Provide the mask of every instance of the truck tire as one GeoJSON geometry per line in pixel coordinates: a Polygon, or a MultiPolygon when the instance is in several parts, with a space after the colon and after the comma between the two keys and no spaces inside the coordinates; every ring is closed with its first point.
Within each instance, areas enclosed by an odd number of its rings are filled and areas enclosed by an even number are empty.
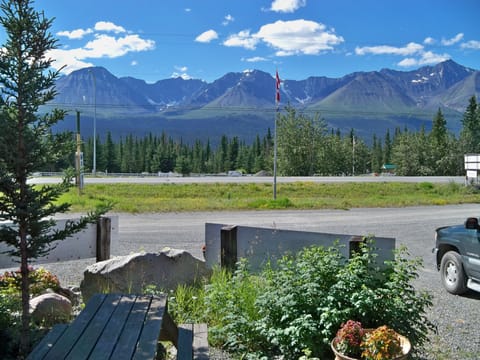
{"type": "Polygon", "coordinates": [[[453,294],[461,294],[465,293],[467,289],[466,284],[466,278],[462,263],[460,254],[454,251],[447,251],[443,256],[441,260],[441,264],[440,271],[442,282],[444,286],[447,291],[453,294]]]}

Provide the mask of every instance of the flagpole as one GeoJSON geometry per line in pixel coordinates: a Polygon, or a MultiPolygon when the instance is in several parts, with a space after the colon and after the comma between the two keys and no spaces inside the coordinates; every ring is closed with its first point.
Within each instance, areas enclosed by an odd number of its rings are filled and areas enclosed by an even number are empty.
{"type": "Polygon", "coordinates": [[[278,104],[277,104],[275,113],[274,126],[274,167],[273,171],[274,175],[273,184],[273,199],[276,200],[277,191],[276,187],[277,183],[277,122],[278,108],[278,104]]]}
{"type": "Polygon", "coordinates": [[[276,200],[277,196],[277,121],[279,109],[280,93],[280,81],[281,83],[278,73],[278,68],[276,71],[276,84],[275,101],[276,107],[274,123],[274,152],[273,185],[273,199],[276,200]]]}

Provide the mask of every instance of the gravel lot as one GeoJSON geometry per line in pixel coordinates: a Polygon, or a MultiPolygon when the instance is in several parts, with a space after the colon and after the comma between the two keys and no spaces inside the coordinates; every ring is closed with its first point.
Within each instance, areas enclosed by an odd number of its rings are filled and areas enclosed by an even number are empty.
{"type": "MultiPolygon", "coordinates": [[[[412,256],[421,256],[424,260],[424,265],[414,286],[429,291],[433,296],[433,306],[429,311],[428,316],[437,328],[437,333],[431,335],[431,342],[425,349],[424,359],[432,360],[445,359],[480,359],[480,294],[470,292],[463,296],[457,296],[447,293],[441,286],[439,275],[434,266],[431,250],[434,244],[433,231],[437,226],[450,225],[463,222],[466,217],[478,215],[478,205],[459,205],[461,206],[426,207],[399,209],[354,209],[347,211],[323,211],[239,212],[176,214],[150,214],[134,215],[120,214],[120,238],[116,248],[112,250],[113,255],[125,255],[137,250],[154,251],[159,250],[166,246],[186,249],[196,256],[202,255],[200,248],[204,240],[204,222],[210,222],[275,227],[289,229],[351,234],[374,234],[378,236],[395,237],[398,244],[406,244],[412,256]]],[[[54,272],[59,278],[63,286],[80,284],[85,267],[95,262],[94,258],[46,265],[44,267],[54,272]]],[[[214,359],[221,359],[224,355],[215,353],[214,359]]]]}

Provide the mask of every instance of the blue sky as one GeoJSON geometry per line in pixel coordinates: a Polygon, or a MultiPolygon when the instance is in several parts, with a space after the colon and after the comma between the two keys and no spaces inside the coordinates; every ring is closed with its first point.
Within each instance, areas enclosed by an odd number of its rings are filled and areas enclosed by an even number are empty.
{"type": "MultiPolygon", "coordinates": [[[[202,79],[210,82],[229,72],[238,72],[248,69],[258,69],[274,74],[277,68],[281,78],[298,80],[313,76],[339,77],[357,71],[369,71],[387,68],[405,71],[451,59],[465,66],[480,70],[480,0],[243,0],[60,0],[37,0],[34,4],[37,9],[43,9],[47,17],[55,17],[52,30],[59,40],[60,48],[50,55],[56,59],[56,66],[67,64],[65,72],[91,66],[103,66],[117,76],[131,76],[151,82],[177,76],[202,79]]],[[[4,35],[0,33],[0,40],[4,41],[4,35]]]]}

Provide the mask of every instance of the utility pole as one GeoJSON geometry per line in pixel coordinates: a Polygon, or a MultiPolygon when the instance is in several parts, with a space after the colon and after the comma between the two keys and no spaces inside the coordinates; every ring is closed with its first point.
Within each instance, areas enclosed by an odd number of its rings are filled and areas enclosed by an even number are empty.
{"type": "Polygon", "coordinates": [[[81,147],[80,123],[80,111],[76,110],[76,143],[77,147],[76,154],[76,186],[77,184],[79,194],[83,193],[82,192],[83,186],[83,176],[82,169],[83,165],[81,147]]]}
{"type": "Polygon", "coordinates": [[[93,128],[93,162],[92,173],[95,177],[96,173],[96,79],[93,69],[88,70],[92,76],[93,80],[93,88],[94,94],[93,92],[94,103],[94,107],[93,128]]]}
{"type": "Polygon", "coordinates": [[[276,107],[274,125],[274,150],[273,179],[273,200],[277,200],[277,120],[279,112],[280,94],[280,87],[281,81],[278,74],[278,70],[276,70],[275,87],[276,90],[275,95],[275,103],[276,107]]]}
{"type": "Polygon", "coordinates": [[[353,136],[352,139],[352,176],[355,176],[355,136],[353,136]]]}

